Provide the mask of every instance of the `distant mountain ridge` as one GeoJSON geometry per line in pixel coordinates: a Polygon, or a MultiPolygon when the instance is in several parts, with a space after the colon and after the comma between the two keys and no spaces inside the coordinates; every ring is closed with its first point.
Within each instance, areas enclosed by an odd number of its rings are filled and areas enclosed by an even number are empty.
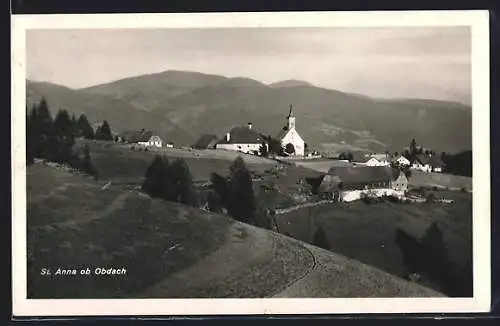
{"type": "MultiPolygon", "coordinates": [[[[458,103],[442,101],[413,99],[384,100],[317,87],[305,81],[287,80],[267,85],[249,78],[240,77],[235,78],[191,72],[169,70],[164,72],[127,78],[104,84],[76,90],[65,89],[58,96],[52,87],[50,94],[56,105],[63,97],[65,106],[75,106],[75,110],[89,111],[89,118],[109,116],[109,123],[126,126],[140,126],[152,129],[168,129],[164,136],[178,139],[179,143],[189,145],[203,133],[223,135],[232,127],[252,121],[255,128],[267,134],[276,135],[282,127],[291,103],[297,118],[297,129],[309,145],[324,143],[335,149],[338,144],[374,151],[400,151],[414,138],[421,144],[439,151],[455,152],[472,149],[471,108],[458,103]],[[69,92],[74,93],[75,101],[69,101],[69,92]],[[108,103],[104,105],[93,106],[94,101],[108,103]],[[128,117],[135,117],[136,122],[126,121],[128,117]],[[127,112],[118,114],[119,110],[127,112]]],[[[28,91],[42,95],[45,90],[36,83],[28,87],[28,91]]]]}
{"type": "Polygon", "coordinates": [[[268,85],[271,87],[275,88],[288,87],[307,86],[314,86],[314,85],[308,82],[299,80],[289,79],[291,80],[286,80],[270,84],[268,85]]]}

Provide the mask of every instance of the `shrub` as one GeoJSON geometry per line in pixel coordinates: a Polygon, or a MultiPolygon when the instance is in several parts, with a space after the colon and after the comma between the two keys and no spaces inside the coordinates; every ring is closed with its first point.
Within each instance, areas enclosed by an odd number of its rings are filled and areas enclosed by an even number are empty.
{"type": "Polygon", "coordinates": [[[327,250],[330,250],[330,246],[327,239],[324,231],[322,227],[321,225],[316,232],[315,231],[313,243],[314,245],[327,250]]]}
{"type": "Polygon", "coordinates": [[[443,234],[435,221],[427,230],[424,236],[419,241],[398,228],[396,232],[395,240],[402,252],[404,257],[404,264],[410,269],[410,273],[426,274],[432,281],[439,285],[444,293],[452,297],[459,297],[472,296],[473,285],[472,270],[472,265],[470,259],[461,269],[450,260],[444,240],[443,234]]]}
{"type": "Polygon", "coordinates": [[[212,190],[211,190],[208,195],[207,201],[208,205],[208,209],[213,212],[218,213],[222,213],[223,209],[220,196],[216,191],[212,190]]]}
{"type": "Polygon", "coordinates": [[[249,223],[253,218],[256,210],[255,199],[253,190],[252,179],[250,173],[241,157],[237,157],[230,167],[230,173],[228,183],[228,196],[230,200],[227,203],[227,207],[229,214],[238,220],[249,223]]]}

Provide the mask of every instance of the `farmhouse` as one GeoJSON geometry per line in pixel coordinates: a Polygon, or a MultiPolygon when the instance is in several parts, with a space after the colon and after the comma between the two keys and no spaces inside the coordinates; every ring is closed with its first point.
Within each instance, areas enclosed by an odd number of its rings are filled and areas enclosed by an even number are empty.
{"type": "Polygon", "coordinates": [[[401,155],[396,159],[393,161],[398,165],[402,167],[409,167],[411,163],[405,156],[401,155]]]}
{"type": "Polygon", "coordinates": [[[422,154],[418,154],[414,159],[412,162],[411,167],[412,169],[427,172],[443,172],[444,168],[444,164],[441,160],[440,158],[435,155],[431,155],[429,156],[422,154]]]}
{"type": "Polygon", "coordinates": [[[192,146],[193,148],[198,149],[208,149],[215,148],[218,140],[216,135],[210,134],[205,134],[201,136],[200,137],[192,146]]]}
{"type": "Polygon", "coordinates": [[[296,129],[296,118],[293,114],[292,109],[292,105],[290,105],[290,109],[289,113],[287,117],[287,123],[281,130],[277,137],[285,151],[288,155],[299,156],[304,156],[305,150],[305,143],[303,139],[299,134],[296,129]]]}
{"type": "Polygon", "coordinates": [[[373,154],[371,155],[370,155],[368,160],[365,163],[366,166],[390,166],[391,164],[391,156],[388,154],[373,154]]]}
{"type": "Polygon", "coordinates": [[[162,139],[157,135],[155,135],[152,131],[148,131],[143,129],[136,131],[127,131],[118,136],[118,140],[125,143],[132,144],[136,144],[151,147],[162,147],[163,143],[162,139]]]}
{"type": "Polygon", "coordinates": [[[248,123],[247,127],[243,126],[235,127],[228,132],[223,139],[216,143],[216,149],[222,149],[235,151],[239,151],[244,153],[253,154],[258,153],[261,145],[265,142],[263,138],[260,133],[253,129],[252,123],[248,123]]]}
{"type": "Polygon", "coordinates": [[[323,197],[346,202],[360,199],[364,195],[379,197],[385,195],[390,195],[402,197],[407,189],[408,185],[408,181],[404,173],[398,169],[382,166],[376,166],[372,167],[366,166],[354,166],[350,167],[332,167],[323,178],[317,189],[317,193],[323,197]]]}

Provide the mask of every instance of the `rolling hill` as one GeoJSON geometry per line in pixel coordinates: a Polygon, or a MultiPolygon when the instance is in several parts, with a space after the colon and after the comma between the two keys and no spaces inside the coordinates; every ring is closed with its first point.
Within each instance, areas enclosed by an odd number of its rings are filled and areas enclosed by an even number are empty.
{"type": "Polygon", "coordinates": [[[72,174],[41,163],[35,163],[27,168],[28,213],[27,220],[27,285],[29,298],[193,298],[334,297],[443,297],[441,293],[404,280],[365,264],[270,231],[235,221],[228,217],[175,203],[152,198],[133,188],[107,184],[106,180],[97,181],[85,176],[72,174]],[[89,268],[89,275],[57,275],[58,267],[67,270],[89,268]],[[127,271],[119,275],[95,275],[96,268],[112,268],[127,271]],[[52,275],[40,275],[41,268],[49,269],[52,275]]]}
{"type": "Polygon", "coordinates": [[[27,93],[27,104],[32,105],[37,102],[44,96],[47,101],[53,117],[59,109],[65,109],[71,114],[78,116],[83,113],[87,116],[91,124],[102,123],[103,120],[108,120],[111,126],[113,132],[146,128],[152,130],[158,133],[166,139],[173,141],[175,143],[189,143],[194,141],[194,137],[188,132],[179,127],[167,119],[159,119],[153,114],[139,110],[126,101],[115,99],[110,96],[77,91],[63,86],[45,82],[37,82],[27,81],[26,85],[27,93]]]}
{"type": "Polygon", "coordinates": [[[223,134],[231,127],[252,121],[255,128],[267,134],[276,135],[284,123],[290,104],[294,104],[294,112],[297,117],[297,128],[309,145],[326,144],[325,148],[338,148],[339,143],[354,148],[377,151],[400,151],[414,138],[421,144],[436,151],[457,152],[472,148],[471,107],[451,102],[414,99],[383,100],[316,87],[304,81],[288,80],[267,85],[248,78],[229,78],[221,76],[179,71],[166,71],[160,73],[129,78],[74,91],[86,98],[97,96],[102,99],[128,104],[127,109],[133,108],[145,115],[168,125],[173,124],[194,138],[204,133],[223,134]]]}

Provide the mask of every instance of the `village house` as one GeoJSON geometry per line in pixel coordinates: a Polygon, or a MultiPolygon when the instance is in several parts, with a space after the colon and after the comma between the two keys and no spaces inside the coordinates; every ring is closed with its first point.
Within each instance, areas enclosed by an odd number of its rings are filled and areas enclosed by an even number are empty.
{"type": "Polygon", "coordinates": [[[119,142],[122,142],[130,144],[136,144],[144,146],[153,147],[162,147],[163,143],[162,139],[157,135],[155,135],[152,131],[148,131],[143,129],[142,130],[132,131],[126,131],[122,133],[117,137],[119,142]]]}
{"type": "Polygon", "coordinates": [[[292,109],[292,105],[290,105],[290,109],[289,113],[287,117],[287,123],[282,129],[278,135],[277,138],[280,142],[286,153],[291,156],[305,156],[305,143],[303,139],[299,134],[296,129],[296,118],[293,114],[292,109]]]}
{"type": "Polygon", "coordinates": [[[443,172],[444,168],[444,164],[438,156],[434,155],[417,154],[413,160],[410,168],[416,170],[426,172],[443,172]]]}
{"type": "Polygon", "coordinates": [[[401,155],[399,155],[394,161],[398,166],[403,167],[409,167],[411,164],[410,160],[408,160],[405,156],[401,155]]]}
{"type": "Polygon", "coordinates": [[[343,201],[347,202],[361,199],[363,194],[376,197],[387,196],[403,197],[408,187],[408,181],[405,174],[401,170],[384,166],[348,166],[344,167],[336,166],[331,168],[328,172],[322,179],[317,189],[317,193],[322,197],[332,199],[338,201],[343,201]]]}
{"type": "Polygon", "coordinates": [[[226,133],[225,137],[221,140],[217,142],[216,147],[218,149],[237,151],[250,154],[255,154],[259,153],[261,145],[266,142],[263,138],[260,133],[253,129],[252,123],[248,123],[247,127],[243,126],[233,127],[229,132],[226,133]]]}
{"type": "Polygon", "coordinates": [[[390,166],[392,157],[388,154],[371,154],[368,159],[365,163],[366,166],[390,166]]]}

